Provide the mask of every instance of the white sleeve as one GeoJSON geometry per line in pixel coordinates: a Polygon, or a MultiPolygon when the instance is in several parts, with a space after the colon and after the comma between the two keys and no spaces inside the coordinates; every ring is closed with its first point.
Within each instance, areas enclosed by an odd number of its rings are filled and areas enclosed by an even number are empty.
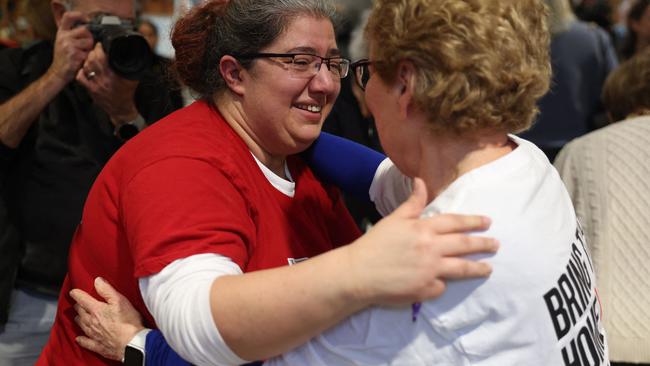
{"type": "Polygon", "coordinates": [[[200,254],[174,261],[157,274],[139,279],[139,285],[142,296],[147,307],[170,346],[184,359],[195,365],[237,365],[249,362],[238,357],[223,340],[213,320],[210,305],[210,291],[213,281],[220,276],[242,274],[241,268],[229,258],[215,254],[200,254]]]}
{"type": "Polygon", "coordinates": [[[383,216],[386,216],[396,209],[399,205],[408,199],[412,191],[412,179],[404,175],[393,163],[388,157],[378,167],[369,190],[370,199],[374,202],[378,212],[383,216]]]}

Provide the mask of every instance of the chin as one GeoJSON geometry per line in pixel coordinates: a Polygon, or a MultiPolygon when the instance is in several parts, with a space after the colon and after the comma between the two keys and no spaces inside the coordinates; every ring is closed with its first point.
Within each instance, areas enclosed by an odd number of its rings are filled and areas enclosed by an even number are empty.
{"type": "Polygon", "coordinates": [[[294,134],[292,136],[294,153],[299,153],[305,150],[310,147],[319,136],[321,129],[319,128],[312,131],[306,131],[303,128],[300,132],[302,133],[294,134]]]}

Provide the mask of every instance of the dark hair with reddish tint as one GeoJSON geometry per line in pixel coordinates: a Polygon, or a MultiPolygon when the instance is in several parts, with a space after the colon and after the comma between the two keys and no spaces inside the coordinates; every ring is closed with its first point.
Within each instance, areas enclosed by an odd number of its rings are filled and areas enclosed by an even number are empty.
{"type": "MultiPolygon", "coordinates": [[[[334,23],[335,9],[328,0],[211,0],[193,9],[176,23],[172,32],[172,43],[176,53],[175,70],[181,81],[203,97],[208,97],[226,89],[226,85],[219,71],[219,61],[225,55],[231,55],[255,53],[272,43],[288,26],[297,17],[302,15],[329,19],[334,23]]],[[[240,60],[242,67],[249,68],[254,61],[248,60],[240,60]]]]}

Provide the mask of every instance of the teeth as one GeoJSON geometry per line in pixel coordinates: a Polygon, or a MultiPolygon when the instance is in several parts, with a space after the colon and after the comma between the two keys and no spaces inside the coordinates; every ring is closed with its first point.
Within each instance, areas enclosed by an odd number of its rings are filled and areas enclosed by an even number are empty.
{"type": "Polygon", "coordinates": [[[322,109],[322,107],[317,105],[297,105],[297,108],[309,111],[315,113],[320,113],[322,109]]]}

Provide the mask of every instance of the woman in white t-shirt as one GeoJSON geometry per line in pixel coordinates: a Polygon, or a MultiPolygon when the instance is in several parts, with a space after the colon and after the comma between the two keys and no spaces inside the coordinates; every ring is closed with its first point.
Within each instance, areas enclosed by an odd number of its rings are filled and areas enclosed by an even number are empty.
{"type": "Polygon", "coordinates": [[[487,233],[501,241],[501,251],[485,259],[495,268],[490,278],[450,283],[441,298],[409,308],[371,308],[358,313],[300,347],[266,363],[275,365],[601,365],[610,363],[592,266],[570,199],[555,169],[536,145],[512,135],[528,128],[537,112],[536,101],[548,90],[550,70],[545,6],[540,0],[453,0],[443,1],[411,0],[377,0],[365,32],[370,44],[370,59],[353,63],[358,83],[365,89],[366,101],[375,118],[383,148],[392,160],[381,163],[369,192],[382,214],[387,214],[406,198],[412,186],[410,177],[423,177],[430,201],[424,214],[472,212],[489,216],[494,222],[487,233]]]}

